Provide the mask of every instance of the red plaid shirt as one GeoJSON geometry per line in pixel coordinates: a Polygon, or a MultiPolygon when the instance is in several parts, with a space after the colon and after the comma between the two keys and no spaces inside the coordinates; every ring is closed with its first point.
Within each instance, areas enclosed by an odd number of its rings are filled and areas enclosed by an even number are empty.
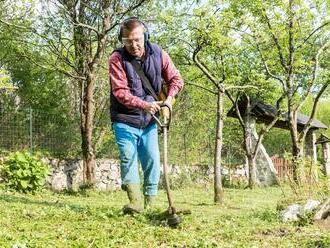
{"type": "MultiPolygon", "coordinates": [[[[112,88],[113,94],[120,103],[130,108],[138,108],[143,109],[147,106],[147,102],[143,100],[136,96],[132,95],[129,87],[127,78],[125,70],[123,66],[123,61],[121,56],[119,52],[114,52],[111,56],[109,60],[109,69],[110,81],[112,88]]],[[[162,76],[166,83],[169,87],[168,95],[174,97],[183,87],[183,80],[179,72],[174,65],[169,55],[164,51],[162,51],[162,76]]]]}

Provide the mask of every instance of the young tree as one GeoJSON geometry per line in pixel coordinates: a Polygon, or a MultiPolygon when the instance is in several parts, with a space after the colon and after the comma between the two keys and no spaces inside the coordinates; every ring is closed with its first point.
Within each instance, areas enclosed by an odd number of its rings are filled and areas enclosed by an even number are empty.
{"type": "MultiPolygon", "coordinates": [[[[261,95],[262,89],[269,89],[274,86],[271,81],[266,78],[263,73],[258,71],[258,67],[260,67],[260,60],[255,58],[255,52],[248,47],[241,39],[237,31],[242,24],[235,17],[234,12],[223,4],[215,4],[210,8],[201,8],[195,11],[196,18],[192,22],[192,38],[188,45],[191,47],[193,60],[196,66],[200,69],[204,76],[211,84],[197,85],[196,86],[217,96],[216,138],[214,158],[215,174],[215,201],[221,198],[221,194],[216,194],[222,190],[220,170],[221,166],[221,151],[223,144],[223,121],[225,117],[224,110],[224,96],[227,95],[234,105],[241,125],[243,129],[244,139],[244,149],[248,159],[249,169],[249,185],[252,189],[257,183],[256,174],[256,157],[259,151],[260,145],[264,136],[275,123],[279,115],[264,128],[261,131],[255,145],[253,145],[251,138],[253,134],[249,126],[251,114],[249,105],[244,113],[240,113],[237,102],[242,91],[248,94],[261,95]],[[236,101],[233,97],[237,93],[236,101]]],[[[279,102],[283,99],[280,97],[279,102]]]]}
{"type": "MultiPolygon", "coordinates": [[[[230,36],[231,32],[228,24],[234,20],[231,17],[228,13],[224,13],[220,7],[215,5],[210,4],[194,10],[194,15],[190,15],[188,28],[189,32],[184,32],[185,37],[179,40],[185,44],[186,52],[183,56],[191,60],[194,65],[189,67],[195,71],[194,67],[198,67],[200,76],[199,82],[187,82],[191,85],[200,89],[204,92],[214,95],[216,100],[216,120],[214,154],[214,202],[219,203],[223,202],[223,188],[221,176],[222,151],[223,143],[223,125],[225,116],[224,109],[224,102],[225,94],[230,94],[227,90],[234,81],[237,74],[232,63],[237,63],[235,51],[238,47],[234,45],[235,38],[230,36]]],[[[244,89],[246,86],[242,86],[244,89]]]]}
{"type": "Polygon", "coordinates": [[[292,0],[284,1],[255,1],[252,3],[248,1],[232,1],[232,5],[237,11],[242,18],[245,26],[245,38],[250,40],[255,46],[263,63],[263,67],[268,76],[278,82],[282,89],[282,92],[285,96],[287,108],[287,115],[292,143],[292,150],[294,169],[294,179],[298,182],[298,167],[300,162],[304,156],[303,151],[305,138],[310,128],[317,109],[319,99],[327,88],[330,83],[329,70],[328,64],[329,58],[329,34],[330,30],[329,9],[329,2],[325,1],[316,1],[292,0]],[[303,129],[298,129],[297,119],[298,113],[305,101],[311,94],[314,98],[313,105],[309,119],[303,129]]]}

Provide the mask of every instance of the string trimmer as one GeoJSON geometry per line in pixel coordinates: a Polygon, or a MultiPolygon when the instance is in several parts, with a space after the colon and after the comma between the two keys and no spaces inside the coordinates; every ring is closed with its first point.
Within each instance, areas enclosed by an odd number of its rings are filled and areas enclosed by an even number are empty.
{"type": "Polygon", "coordinates": [[[182,221],[182,219],[177,214],[176,208],[173,206],[173,202],[169,183],[168,172],[168,134],[170,123],[171,123],[172,113],[171,107],[165,104],[161,104],[160,108],[167,108],[169,113],[167,117],[165,113],[162,118],[162,121],[154,115],[152,115],[154,119],[155,119],[163,134],[163,171],[165,187],[166,190],[169,207],[167,211],[168,216],[167,217],[167,222],[170,227],[177,227],[182,221]]]}

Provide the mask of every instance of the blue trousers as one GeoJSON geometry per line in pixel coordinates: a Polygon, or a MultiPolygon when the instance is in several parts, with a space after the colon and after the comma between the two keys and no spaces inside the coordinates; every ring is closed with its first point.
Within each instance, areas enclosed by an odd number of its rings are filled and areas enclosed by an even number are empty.
{"type": "Polygon", "coordinates": [[[121,164],[121,172],[122,186],[129,184],[140,184],[138,164],[138,159],[141,163],[144,179],[144,195],[148,195],[153,196],[157,195],[159,179],[160,177],[160,154],[159,150],[157,124],[153,124],[143,129],[133,127],[123,123],[116,122],[112,124],[115,135],[117,144],[119,148],[121,164]]]}

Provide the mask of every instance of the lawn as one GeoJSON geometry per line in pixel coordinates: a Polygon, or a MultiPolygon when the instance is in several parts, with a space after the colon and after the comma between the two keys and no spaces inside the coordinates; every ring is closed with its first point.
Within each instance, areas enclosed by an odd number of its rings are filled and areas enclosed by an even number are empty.
{"type": "MultiPolygon", "coordinates": [[[[277,203],[284,197],[280,187],[273,187],[253,190],[245,189],[225,189],[225,203],[221,205],[214,205],[212,186],[207,187],[196,186],[174,191],[176,208],[191,210],[191,214],[183,216],[184,222],[176,229],[169,228],[161,217],[160,213],[167,208],[167,204],[165,192],[161,190],[156,209],[136,216],[126,216],[121,213],[121,206],[126,203],[126,197],[123,191],[108,193],[103,193],[90,190],[79,193],[55,193],[47,191],[33,195],[29,195],[0,191],[0,247],[330,247],[330,232],[324,228],[309,224],[301,225],[294,223],[284,223],[280,221],[276,209],[277,203]]],[[[285,193],[287,198],[289,193],[285,193]]]]}

